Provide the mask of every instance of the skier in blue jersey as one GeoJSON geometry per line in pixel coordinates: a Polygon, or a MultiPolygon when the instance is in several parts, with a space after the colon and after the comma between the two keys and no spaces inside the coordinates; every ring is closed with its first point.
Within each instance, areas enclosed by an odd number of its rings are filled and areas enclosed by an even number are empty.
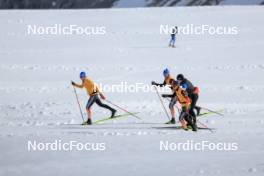
{"type": "Polygon", "coordinates": [[[176,35],[178,32],[178,28],[176,25],[173,29],[172,27],[171,34],[171,38],[169,43],[169,47],[173,47],[174,49],[176,40],[176,35]]]}

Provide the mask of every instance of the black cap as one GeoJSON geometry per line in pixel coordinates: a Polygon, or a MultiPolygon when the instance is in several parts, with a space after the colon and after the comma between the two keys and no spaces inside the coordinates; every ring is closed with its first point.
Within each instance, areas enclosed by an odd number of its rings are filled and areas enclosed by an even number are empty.
{"type": "Polygon", "coordinates": [[[182,74],[178,74],[177,76],[177,80],[183,80],[184,79],[184,75],[182,74]]]}

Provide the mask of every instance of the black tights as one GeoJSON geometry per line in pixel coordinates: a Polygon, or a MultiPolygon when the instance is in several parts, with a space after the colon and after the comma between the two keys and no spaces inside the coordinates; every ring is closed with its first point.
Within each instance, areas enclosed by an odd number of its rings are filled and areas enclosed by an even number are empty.
{"type": "Polygon", "coordinates": [[[99,106],[107,109],[113,112],[114,110],[114,109],[107,105],[103,103],[102,102],[98,96],[97,94],[95,95],[90,97],[87,103],[86,108],[86,109],[90,109],[93,104],[95,103],[99,106]]]}
{"type": "Polygon", "coordinates": [[[192,101],[191,104],[189,112],[192,118],[194,124],[196,124],[197,119],[196,118],[196,112],[195,114],[194,109],[199,108],[195,106],[197,105],[196,104],[199,97],[198,94],[194,94],[190,97],[192,101]]]}

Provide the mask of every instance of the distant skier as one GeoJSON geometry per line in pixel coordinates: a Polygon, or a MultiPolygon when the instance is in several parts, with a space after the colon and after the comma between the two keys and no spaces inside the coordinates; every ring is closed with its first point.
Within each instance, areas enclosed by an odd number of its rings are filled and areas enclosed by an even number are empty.
{"type": "Polygon", "coordinates": [[[191,99],[190,112],[189,110],[191,117],[192,115],[194,125],[196,126],[196,115],[194,111],[195,108],[197,112],[197,115],[201,114],[200,113],[201,108],[197,106],[196,105],[197,102],[199,97],[199,89],[198,87],[194,87],[192,83],[187,79],[185,78],[183,74],[179,74],[178,76],[177,74],[177,80],[179,83],[181,87],[183,87],[184,90],[185,88],[187,92],[190,99],[191,99]]]}
{"type": "Polygon", "coordinates": [[[173,29],[172,27],[171,34],[171,38],[169,43],[169,47],[173,47],[174,49],[176,40],[176,35],[178,32],[178,28],[176,25],[173,29]]]}
{"type": "MultiPolygon", "coordinates": [[[[165,70],[164,68],[163,74],[164,78],[164,82],[160,84],[155,82],[156,81],[152,81],[151,84],[156,86],[163,87],[167,85],[171,87],[169,88],[172,88],[172,83],[174,80],[173,76],[170,75],[170,71],[166,68],[165,70]]],[[[173,98],[171,98],[170,102],[169,107],[171,114],[172,117],[171,120],[167,123],[174,124],[176,123],[175,118],[175,111],[174,106],[176,103],[175,99],[173,98]]]]}
{"type": "Polygon", "coordinates": [[[111,115],[112,119],[115,115],[116,114],[116,110],[107,105],[102,103],[98,95],[100,95],[101,99],[105,100],[106,98],[99,89],[98,87],[93,81],[86,77],[86,73],[85,72],[81,72],[80,75],[80,79],[82,80],[82,84],[79,85],[72,81],[72,85],[79,88],[85,88],[87,92],[88,95],[90,96],[86,106],[86,109],[88,117],[87,121],[82,124],[86,125],[85,124],[91,125],[92,123],[92,113],[91,108],[94,103],[95,103],[99,106],[107,109],[111,111],[111,115]]]}

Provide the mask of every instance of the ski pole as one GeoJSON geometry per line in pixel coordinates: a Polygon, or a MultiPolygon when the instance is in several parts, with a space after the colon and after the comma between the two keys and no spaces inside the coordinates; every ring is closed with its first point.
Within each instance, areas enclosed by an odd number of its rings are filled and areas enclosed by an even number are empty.
{"type": "Polygon", "coordinates": [[[206,128],[211,132],[213,133],[214,131],[206,125],[205,124],[201,122],[197,119],[197,122],[202,125],[202,126],[206,128]]]}
{"type": "Polygon", "coordinates": [[[224,116],[224,114],[211,110],[207,108],[201,107],[199,107],[210,112],[217,114],[221,116],[224,116]]]}
{"type": "Polygon", "coordinates": [[[181,111],[177,105],[176,106],[176,107],[178,111],[179,117],[181,113],[181,111]]]}
{"type": "Polygon", "coordinates": [[[168,113],[165,107],[161,97],[156,86],[154,86],[156,91],[157,96],[158,96],[163,109],[165,113],[169,120],[170,120],[169,114],[168,113]]]}
{"type": "Polygon", "coordinates": [[[83,122],[85,121],[83,115],[82,111],[78,97],[75,87],[73,85],[73,87],[75,94],[77,102],[80,112],[83,122]]]}
{"type": "MultiPolygon", "coordinates": [[[[214,131],[206,125],[198,120],[197,118],[196,121],[197,122],[201,125],[206,128],[212,133],[214,133],[214,131]]],[[[194,118],[190,113],[189,116],[192,116],[190,117],[194,118]]]]}
{"type": "Polygon", "coordinates": [[[132,116],[136,117],[136,118],[141,120],[141,118],[132,113],[121,107],[115,104],[108,100],[105,100],[105,101],[114,106],[115,106],[120,109],[124,111],[125,112],[126,112],[132,116]]]}

